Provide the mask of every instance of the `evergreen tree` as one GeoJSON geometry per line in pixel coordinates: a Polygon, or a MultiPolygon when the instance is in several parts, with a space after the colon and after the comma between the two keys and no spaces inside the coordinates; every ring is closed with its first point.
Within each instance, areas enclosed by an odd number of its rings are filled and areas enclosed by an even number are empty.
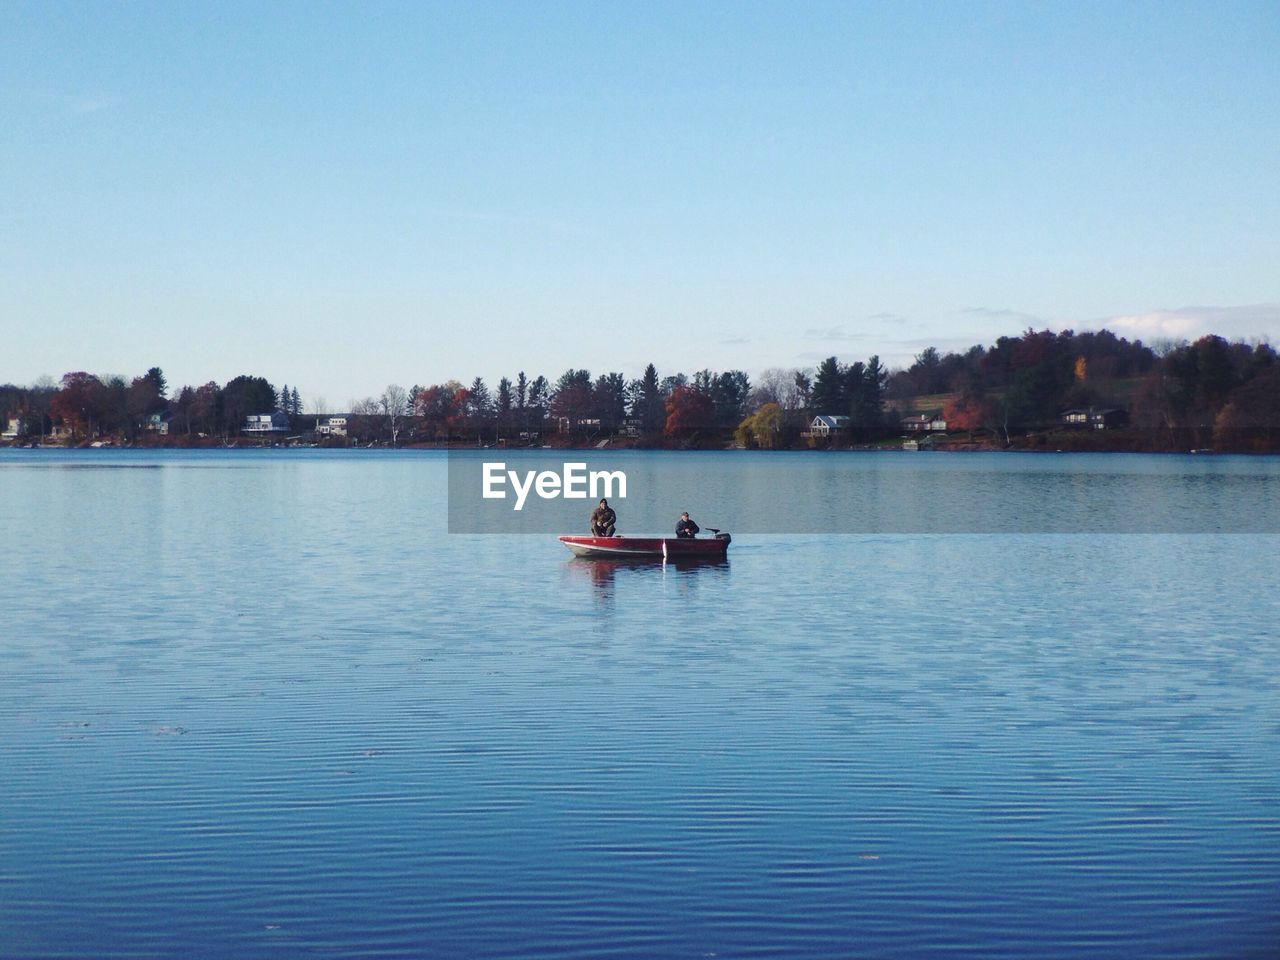
{"type": "Polygon", "coordinates": [[[863,379],[860,416],[865,427],[869,429],[877,429],[884,425],[884,409],[885,391],[888,379],[888,371],[882,366],[878,355],[873,355],[866,364],[863,379]]]}
{"type": "Polygon", "coordinates": [[[915,388],[918,393],[925,394],[934,394],[941,393],[945,389],[943,375],[943,363],[938,351],[935,347],[929,346],[914,358],[914,364],[907,370],[915,382],[915,388]]]}
{"type": "Polygon", "coordinates": [[[290,412],[293,417],[300,417],[302,414],[302,401],[298,390],[295,386],[292,390],[291,397],[290,412]]]}
{"type": "Polygon", "coordinates": [[[812,386],[812,381],[808,374],[802,370],[796,370],[794,374],[794,386],[799,405],[803,409],[808,409],[810,406],[812,386]]]}
{"type": "Polygon", "coordinates": [[[610,373],[599,376],[593,388],[592,416],[600,419],[603,430],[612,432],[618,428],[625,417],[626,403],[626,379],[622,373],[610,373]]]}
{"type": "Polygon", "coordinates": [[[471,416],[483,420],[487,419],[492,415],[493,403],[489,390],[482,377],[476,377],[468,390],[468,400],[471,416]]]}
{"type": "Polygon", "coordinates": [[[153,367],[148,369],[143,378],[151,384],[154,390],[155,396],[164,397],[167,393],[167,383],[160,367],[153,367]]]}
{"type": "Polygon", "coordinates": [[[629,418],[642,419],[642,381],[638,379],[628,380],[625,390],[626,411],[629,418]]]}
{"type": "Polygon", "coordinates": [[[523,412],[523,419],[525,430],[533,434],[541,433],[546,415],[548,411],[550,390],[548,380],[543,376],[539,375],[529,384],[527,402],[523,412]]]}
{"type": "Polygon", "coordinates": [[[651,363],[646,366],[640,384],[640,408],[637,413],[642,420],[642,429],[646,434],[657,433],[662,427],[665,420],[664,395],[660,386],[655,365],[651,363]]]}
{"type": "Polygon", "coordinates": [[[512,385],[510,379],[504,376],[500,380],[498,388],[497,410],[500,415],[504,415],[510,412],[512,408],[512,385]]]}
{"type": "Polygon", "coordinates": [[[729,427],[736,426],[743,417],[744,408],[750,389],[750,380],[743,371],[737,370],[722,373],[714,378],[711,392],[717,425],[729,427]]]}
{"type": "Polygon", "coordinates": [[[833,356],[822,361],[818,368],[812,387],[809,406],[819,415],[832,415],[841,414],[847,409],[844,373],[837,358],[833,356]]]}
{"type": "Polygon", "coordinates": [[[849,426],[855,430],[859,430],[865,426],[863,419],[863,411],[865,399],[865,365],[859,361],[855,361],[843,369],[843,397],[844,407],[842,412],[850,418],[849,426]]]}
{"type": "Polygon", "coordinates": [[[524,371],[520,371],[518,374],[515,391],[515,399],[517,409],[523,410],[526,406],[528,394],[528,384],[524,371]]]}
{"type": "Polygon", "coordinates": [[[544,414],[552,397],[552,388],[544,376],[537,376],[529,387],[529,406],[544,414]]]}
{"type": "Polygon", "coordinates": [[[593,407],[593,392],[589,371],[569,369],[559,378],[551,395],[551,413],[559,422],[560,429],[572,432],[582,426],[582,421],[591,418],[593,407]]]}

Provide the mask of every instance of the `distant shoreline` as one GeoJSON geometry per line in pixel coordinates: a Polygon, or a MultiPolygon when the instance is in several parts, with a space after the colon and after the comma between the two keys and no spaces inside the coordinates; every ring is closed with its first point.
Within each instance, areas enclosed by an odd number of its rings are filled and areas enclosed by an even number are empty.
{"type": "Polygon", "coordinates": [[[1109,445],[1103,446],[1056,446],[1045,443],[1012,444],[1008,446],[961,442],[944,442],[905,450],[902,441],[862,445],[795,446],[772,449],[748,448],[734,445],[712,446],[670,446],[636,443],[535,445],[471,444],[460,442],[352,445],[329,444],[240,442],[236,443],[85,443],[73,445],[53,444],[0,444],[0,453],[12,451],[39,451],[71,453],[187,451],[191,452],[336,451],[388,452],[393,451],[470,451],[496,454],[529,452],[552,454],[556,452],[600,453],[621,451],[691,453],[722,452],[765,453],[811,453],[816,455],[869,453],[884,454],[936,453],[959,454],[990,453],[1028,453],[1051,454],[1076,453],[1105,454],[1278,456],[1280,450],[1193,448],[1109,445]]]}
{"type": "Polygon", "coordinates": [[[494,392],[481,377],[409,388],[390,383],[380,396],[351,401],[348,412],[306,412],[298,386],[276,386],[262,376],[242,374],[226,382],[171,388],[158,365],[133,379],[76,371],[26,387],[0,383],[0,439],[21,443],[188,448],[291,444],[320,447],[349,445],[444,449],[478,446],[571,449],[649,448],[684,449],[1048,450],[1102,452],[1280,452],[1280,355],[1266,342],[1229,341],[1217,335],[1154,347],[1110,332],[1031,330],[956,354],[927,347],[904,369],[888,370],[877,357],[846,362],[833,354],[811,368],[769,368],[754,379],[741,369],[660,375],[651,362],[639,378],[570,368],[553,382],[544,376],[502,377],[494,392]]]}

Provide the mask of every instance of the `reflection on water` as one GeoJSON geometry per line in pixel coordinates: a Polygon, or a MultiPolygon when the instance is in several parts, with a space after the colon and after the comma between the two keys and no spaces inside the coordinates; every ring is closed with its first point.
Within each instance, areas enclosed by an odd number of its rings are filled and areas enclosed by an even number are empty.
{"type": "Polygon", "coordinates": [[[674,561],[595,559],[575,557],[564,561],[565,579],[568,584],[590,584],[593,601],[598,609],[607,610],[611,608],[618,591],[635,590],[643,592],[658,589],[666,597],[678,597],[691,600],[697,597],[700,582],[709,578],[718,579],[728,576],[730,565],[728,558],[711,561],[674,561]]]}
{"type": "MultiPolygon", "coordinates": [[[[0,566],[0,957],[331,956],[525,958],[718,956],[867,957],[1272,957],[1280,924],[1280,633],[1280,538],[1272,536],[736,536],[728,563],[684,565],[573,560],[553,537],[446,536],[443,463],[434,456],[132,455],[149,470],[10,470],[0,457],[0,531],[11,532],[0,566]],[[186,470],[198,462],[237,464],[237,469],[186,470]]],[[[833,472],[806,480],[838,490],[841,458],[814,461],[833,472]]],[[[1049,489],[1072,484],[1071,458],[1061,458],[1049,489]]]]}
{"type": "Polygon", "coordinates": [[[573,577],[589,579],[595,585],[612,585],[619,574],[633,576],[640,582],[649,579],[656,575],[664,577],[668,574],[681,574],[693,581],[700,575],[724,574],[729,568],[729,559],[703,560],[641,560],[595,559],[574,557],[566,561],[566,568],[573,577]]]}

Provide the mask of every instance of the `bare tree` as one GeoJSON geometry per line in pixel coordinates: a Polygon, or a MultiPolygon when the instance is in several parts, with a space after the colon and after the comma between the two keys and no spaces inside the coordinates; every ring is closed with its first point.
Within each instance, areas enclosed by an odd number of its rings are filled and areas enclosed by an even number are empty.
{"type": "Polygon", "coordinates": [[[784,410],[794,410],[802,408],[806,401],[800,387],[801,382],[797,377],[803,372],[796,369],[770,368],[763,371],[756,379],[749,405],[752,410],[767,403],[776,403],[784,410]]]}
{"type": "Polygon", "coordinates": [[[349,405],[351,411],[348,422],[348,435],[354,439],[371,445],[380,439],[383,422],[382,410],[380,401],[370,397],[359,400],[352,400],[349,405]]]}
{"type": "Polygon", "coordinates": [[[386,419],[391,438],[392,447],[395,448],[402,421],[408,412],[409,400],[407,391],[398,384],[391,384],[385,389],[378,402],[383,415],[386,419]]]}
{"type": "Polygon", "coordinates": [[[1185,339],[1181,339],[1161,336],[1162,337],[1155,337],[1148,341],[1148,345],[1158,357],[1163,358],[1179,349],[1187,346],[1189,342],[1185,339]]]}

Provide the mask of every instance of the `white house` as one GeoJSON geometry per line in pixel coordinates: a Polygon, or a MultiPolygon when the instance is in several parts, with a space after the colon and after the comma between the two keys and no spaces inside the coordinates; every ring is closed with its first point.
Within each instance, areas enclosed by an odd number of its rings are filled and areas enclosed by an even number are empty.
{"type": "Polygon", "coordinates": [[[815,436],[824,437],[836,433],[848,424],[850,418],[847,416],[817,415],[813,419],[807,432],[809,436],[815,436]]]}
{"type": "Polygon", "coordinates": [[[347,436],[348,418],[344,416],[333,416],[325,418],[317,418],[315,432],[320,435],[327,436],[347,436]]]}
{"type": "Polygon", "coordinates": [[[601,420],[598,418],[574,418],[571,423],[571,418],[565,416],[557,417],[558,423],[558,432],[563,433],[569,433],[571,429],[587,430],[593,432],[598,432],[601,426],[601,420]]]}
{"type": "Polygon", "coordinates": [[[148,416],[146,423],[146,430],[163,436],[169,433],[171,415],[167,413],[154,413],[148,416]]]}
{"type": "Polygon", "coordinates": [[[901,419],[900,424],[903,430],[909,433],[926,431],[931,418],[927,415],[919,414],[921,415],[911,415],[901,419]]]}
{"type": "Polygon", "coordinates": [[[1090,410],[1081,408],[1073,408],[1063,412],[1063,421],[1068,424],[1073,425],[1083,425],[1087,424],[1089,420],[1090,410]]]}
{"type": "Polygon", "coordinates": [[[287,416],[278,411],[272,413],[254,414],[248,415],[242,427],[243,433],[253,434],[288,433],[289,425],[287,416]]]}
{"type": "Polygon", "coordinates": [[[5,430],[0,434],[0,438],[5,439],[15,439],[23,433],[25,428],[24,418],[18,417],[7,419],[7,424],[5,430]]]}
{"type": "Polygon", "coordinates": [[[1073,408],[1063,412],[1063,420],[1067,425],[1076,426],[1091,426],[1095,429],[1102,430],[1116,427],[1127,426],[1129,419],[1127,411],[1117,408],[1109,408],[1101,410],[1078,408],[1073,408]]]}
{"type": "Polygon", "coordinates": [[[900,420],[900,425],[904,432],[913,433],[946,432],[947,428],[947,422],[940,416],[925,414],[918,414],[905,417],[900,420]]]}

